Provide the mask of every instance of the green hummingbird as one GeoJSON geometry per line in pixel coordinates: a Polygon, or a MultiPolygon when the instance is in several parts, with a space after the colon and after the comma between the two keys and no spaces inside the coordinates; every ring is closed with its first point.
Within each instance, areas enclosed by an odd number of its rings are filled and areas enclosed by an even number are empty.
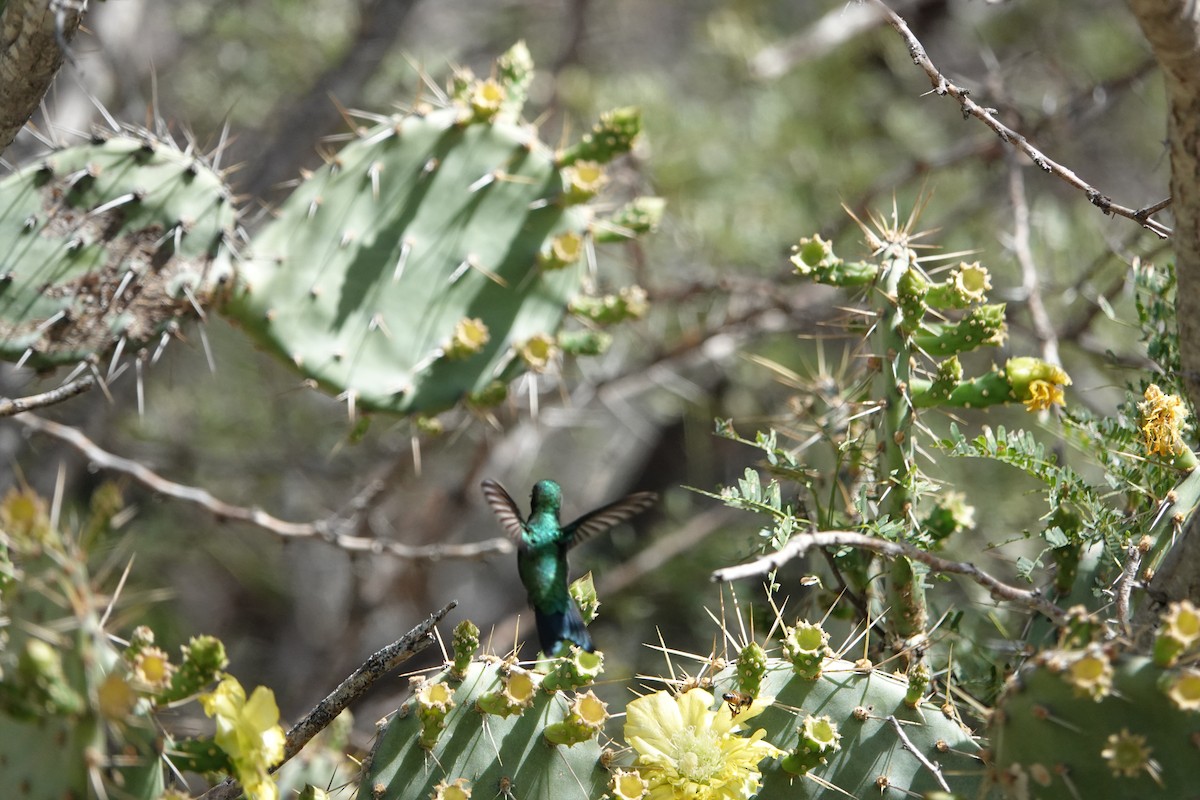
{"type": "Polygon", "coordinates": [[[519,576],[527,591],[529,602],[534,611],[542,652],[554,656],[561,645],[573,643],[590,653],[595,649],[577,605],[568,590],[568,552],[576,545],[592,536],[606,531],[646,509],[656,501],[657,495],[651,492],[636,493],[587,513],[567,525],[562,525],[559,518],[562,501],[562,490],[554,480],[541,480],[534,485],[531,495],[531,512],[528,519],[523,518],[515,501],[499,483],[489,479],[481,483],[484,496],[508,536],[517,543],[519,576]]]}

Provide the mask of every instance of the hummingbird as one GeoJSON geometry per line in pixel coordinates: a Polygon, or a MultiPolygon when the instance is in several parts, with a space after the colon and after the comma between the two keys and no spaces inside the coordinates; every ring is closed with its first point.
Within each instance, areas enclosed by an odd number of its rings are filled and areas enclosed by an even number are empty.
{"type": "Polygon", "coordinates": [[[531,511],[528,519],[523,518],[517,504],[499,483],[489,479],[481,483],[484,496],[507,535],[517,543],[519,575],[534,611],[542,652],[553,657],[561,646],[574,644],[589,652],[594,652],[594,645],[587,631],[578,606],[568,591],[568,552],[576,545],[592,536],[604,532],[648,508],[658,497],[653,491],[636,493],[587,513],[567,525],[562,525],[559,518],[562,501],[562,490],[554,480],[541,480],[534,485],[531,495],[531,511]]]}

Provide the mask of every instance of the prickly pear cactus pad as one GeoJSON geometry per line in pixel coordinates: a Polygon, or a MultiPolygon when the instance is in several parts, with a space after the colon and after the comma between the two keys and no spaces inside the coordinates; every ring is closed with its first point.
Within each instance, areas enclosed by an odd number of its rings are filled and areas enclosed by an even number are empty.
{"type": "MultiPolygon", "coordinates": [[[[934,773],[909,750],[909,743],[928,763],[938,767],[953,792],[961,797],[975,797],[985,775],[979,747],[971,733],[932,703],[920,702],[915,709],[904,702],[909,686],[905,678],[881,671],[861,668],[850,662],[827,657],[816,679],[801,677],[790,662],[769,658],[759,689],[759,697],[773,696],[775,701],[749,723],[749,728],[765,728],[767,741],[789,754],[762,764],[762,787],[757,796],[761,800],[849,797],[860,798],[912,797],[941,789],[934,773]],[[897,731],[897,723],[908,742],[897,731]]],[[[731,666],[714,676],[714,694],[729,703],[737,703],[739,680],[737,666],[731,666]]]]}
{"type": "MultiPolygon", "coordinates": [[[[255,237],[227,313],[296,368],[355,406],[397,413],[436,412],[473,397],[524,370],[542,371],[563,350],[556,337],[570,301],[580,292],[594,219],[584,202],[603,184],[599,161],[573,162],[539,142],[535,128],[519,121],[520,98],[527,78],[501,70],[502,81],[464,80],[448,106],[392,117],[364,130],[286,200],[275,217],[255,237]]],[[[616,144],[591,156],[606,159],[629,147],[637,115],[628,113],[607,119],[596,139],[616,144]]]]}
{"type": "Polygon", "coordinates": [[[38,369],[103,356],[119,346],[126,354],[156,341],[182,318],[194,317],[231,273],[230,258],[224,244],[236,216],[222,178],[195,156],[178,150],[172,143],[123,135],[54,152],[0,180],[0,239],[7,243],[0,258],[0,356],[38,369]]]}
{"type": "MultiPolygon", "coordinates": [[[[523,670],[512,672],[497,658],[471,662],[460,682],[447,670],[429,679],[386,723],[362,769],[359,800],[427,800],[432,797],[516,797],[522,800],[591,800],[604,794],[610,775],[600,766],[601,748],[595,733],[574,744],[551,744],[546,736],[570,727],[580,705],[584,707],[584,723],[595,697],[582,690],[573,697],[563,692],[546,693],[538,684],[542,674],[523,670]],[[448,789],[455,786],[471,791],[471,795],[455,795],[448,789]]],[[[594,724],[603,727],[603,719],[596,718],[594,724]]]]}
{"type": "Polygon", "coordinates": [[[1200,763],[1200,671],[1186,667],[1160,667],[1147,657],[1121,654],[1097,646],[1084,650],[1044,652],[1017,673],[998,702],[989,726],[993,778],[1009,797],[1024,800],[1093,797],[1109,800],[1161,800],[1196,797],[1200,763]]]}

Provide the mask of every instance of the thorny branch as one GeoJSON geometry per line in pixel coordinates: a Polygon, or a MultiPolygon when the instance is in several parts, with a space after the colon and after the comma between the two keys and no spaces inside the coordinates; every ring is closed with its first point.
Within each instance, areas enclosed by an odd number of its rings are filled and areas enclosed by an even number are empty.
{"type": "Polygon", "coordinates": [[[501,537],[465,544],[444,544],[416,546],[369,537],[356,536],[349,532],[357,530],[359,522],[357,512],[347,516],[337,515],[309,522],[291,522],[279,519],[258,508],[237,506],[224,502],[203,489],[174,482],[162,477],[138,462],[109,453],[76,429],[29,414],[23,414],[13,418],[31,430],[54,437],[72,446],[91,461],[96,467],[126,475],[153,492],[199,506],[221,520],[233,520],[248,523],[285,538],[317,538],[350,552],[365,552],[418,561],[433,561],[445,559],[476,559],[495,554],[511,553],[514,545],[506,538],[501,537]]]}
{"type": "Polygon", "coordinates": [[[813,548],[848,547],[870,551],[891,557],[903,556],[928,565],[934,572],[959,574],[967,577],[986,589],[995,599],[1011,602],[1042,614],[1056,623],[1066,622],[1067,616],[1065,611],[1036,592],[1008,585],[969,562],[958,562],[941,558],[906,543],[889,541],[867,534],[849,531],[825,531],[819,532],[794,534],[784,547],[777,551],[751,562],[714,571],[711,577],[714,582],[724,582],[771,573],[789,561],[801,557],[813,548]]]}
{"type": "MultiPolygon", "coordinates": [[[[435,612],[396,641],[369,657],[366,662],[306,715],[304,719],[289,730],[286,737],[284,759],[270,770],[275,771],[298,753],[306,743],[327,726],[351,703],[363,694],[379,679],[416,654],[427,648],[434,640],[432,629],[457,605],[457,601],[452,601],[441,609],[435,612]]],[[[201,800],[233,800],[243,795],[243,789],[234,778],[228,778],[202,795],[201,800]]]]}
{"type": "Polygon", "coordinates": [[[1051,159],[1030,142],[1025,136],[1009,127],[999,120],[993,110],[981,106],[969,98],[969,91],[948,80],[932,62],[921,43],[909,28],[905,21],[881,0],[873,0],[884,11],[889,23],[905,40],[914,63],[922,69],[930,79],[934,92],[939,95],[950,95],[961,105],[964,116],[975,117],[989,127],[1006,143],[1010,144],[1028,157],[1042,170],[1057,177],[1085,194],[1090,202],[1107,214],[1114,214],[1131,219],[1162,238],[1169,238],[1171,229],[1149,217],[1166,207],[1169,201],[1163,201],[1141,209],[1135,209],[1118,204],[1085,181],[1068,168],[1051,159]]]}

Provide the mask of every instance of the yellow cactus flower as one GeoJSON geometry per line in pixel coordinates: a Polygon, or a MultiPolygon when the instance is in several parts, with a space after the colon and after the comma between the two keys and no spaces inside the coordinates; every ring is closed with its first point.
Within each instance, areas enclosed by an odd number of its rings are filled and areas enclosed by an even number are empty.
{"type": "Polygon", "coordinates": [[[1177,396],[1165,393],[1155,384],[1149,384],[1144,393],[1144,401],[1138,403],[1138,409],[1141,417],[1140,428],[1144,438],[1146,449],[1149,455],[1175,456],[1187,449],[1182,437],[1183,431],[1189,430],[1190,426],[1185,422],[1188,412],[1184,402],[1177,396]]]}
{"type": "Polygon", "coordinates": [[[272,690],[262,686],[257,687],[247,701],[243,687],[235,678],[225,677],[214,691],[199,696],[206,715],[215,719],[217,728],[215,742],[230,758],[248,797],[252,800],[278,800],[280,791],[267,770],[284,759],[285,733],[278,723],[279,713],[272,690]]]}
{"type": "Polygon", "coordinates": [[[1062,388],[1058,385],[1042,380],[1032,380],[1029,385],[1029,397],[1023,402],[1029,412],[1034,412],[1048,409],[1053,405],[1065,405],[1065,397],[1062,388]]]}
{"type": "Polygon", "coordinates": [[[714,697],[707,691],[697,688],[674,696],[664,690],[643,696],[629,703],[626,710],[625,739],[637,754],[633,765],[649,785],[648,800],[671,800],[680,796],[693,800],[747,800],[758,792],[761,780],[758,764],[764,758],[781,756],[784,752],[762,739],[766,732],[760,728],[747,737],[739,735],[744,721],[757,715],[772,702],[774,698],[760,698],[736,715],[724,705],[713,711],[714,697]]]}

